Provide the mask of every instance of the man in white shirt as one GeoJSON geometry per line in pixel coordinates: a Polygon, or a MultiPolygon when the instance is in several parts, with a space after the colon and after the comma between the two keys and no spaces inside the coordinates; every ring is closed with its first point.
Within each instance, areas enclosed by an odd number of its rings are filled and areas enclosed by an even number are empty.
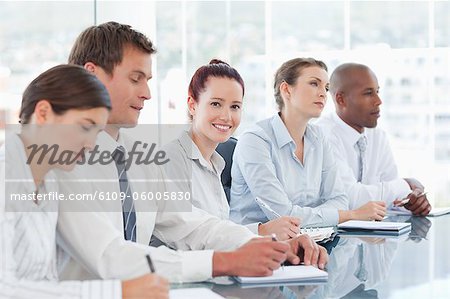
{"type": "MultiPolygon", "coordinates": [[[[286,259],[295,264],[300,262],[297,252],[305,252],[301,257],[306,264],[318,265],[322,269],[328,258],[325,248],[315,245],[309,237],[301,236],[286,242],[277,242],[269,238],[258,238],[245,227],[219,219],[193,207],[191,212],[178,212],[176,206],[162,212],[166,203],[150,201],[134,201],[125,214],[123,210],[129,195],[124,200],[61,202],[58,229],[61,246],[73,257],[63,271],[62,278],[85,279],[89,277],[113,278],[135,277],[149,272],[146,255],[151,254],[157,273],[175,282],[202,281],[215,276],[229,275],[258,276],[270,275],[286,259]],[[152,234],[173,247],[188,251],[175,251],[163,246],[156,248],[148,246],[152,234]]],[[[86,29],[78,38],[70,54],[69,62],[83,66],[97,76],[105,85],[111,97],[112,107],[105,132],[100,134],[97,143],[99,152],[106,153],[115,160],[115,150],[123,150],[125,158],[137,141],[119,130],[136,126],[140,111],[151,96],[147,81],[151,78],[151,56],[155,51],[150,40],[127,25],[110,22],[86,29]]],[[[150,166],[124,168],[126,172],[119,170],[119,162],[113,163],[89,165],[78,165],[72,173],[60,174],[61,186],[66,196],[77,194],[128,194],[131,188],[134,194],[147,194],[152,191],[165,192],[164,186],[139,184],[135,181],[150,181],[164,176],[150,166]]]]}
{"type": "Polygon", "coordinates": [[[376,128],[382,102],[379,96],[379,85],[376,77],[370,68],[364,65],[353,63],[339,65],[332,74],[330,80],[330,92],[336,106],[336,113],[322,117],[318,122],[329,139],[341,165],[343,178],[350,201],[350,209],[354,209],[372,200],[384,200],[388,205],[393,204],[398,206],[402,205],[416,215],[427,215],[432,208],[423,192],[425,187],[416,179],[399,177],[395,161],[385,132],[380,129],[376,128]]]}

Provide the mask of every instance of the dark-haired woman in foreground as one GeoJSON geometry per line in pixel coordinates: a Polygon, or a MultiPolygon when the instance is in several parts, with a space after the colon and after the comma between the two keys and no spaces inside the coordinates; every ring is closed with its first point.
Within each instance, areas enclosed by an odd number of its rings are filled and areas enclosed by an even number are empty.
{"type": "Polygon", "coordinates": [[[57,168],[69,172],[82,157],[84,150],[94,147],[97,134],[105,126],[111,105],[107,90],[97,78],[79,66],[59,65],[43,73],[33,80],[24,92],[20,114],[21,129],[18,133],[7,134],[6,141],[0,150],[0,247],[1,251],[0,270],[0,297],[6,298],[168,298],[168,284],[166,280],[150,274],[129,281],[72,281],[58,282],[55,235],[58,212],[58,200],[52,200],[58,191],[53,170],[57,168]],[[47,147],[55,146],[56,150],[47,152],[42,151],[33,153],[33,148],[47,147]]]}

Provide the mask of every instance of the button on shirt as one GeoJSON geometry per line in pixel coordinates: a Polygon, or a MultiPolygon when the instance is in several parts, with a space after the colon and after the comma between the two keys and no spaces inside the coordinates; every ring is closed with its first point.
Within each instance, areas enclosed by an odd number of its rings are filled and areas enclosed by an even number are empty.
{"type": "Polygon", "coordinates": [[[302,222],[302,226],[323,226],[336,225],[339,219],[338,210],[348,210],[347,198],[344,192],[342,183],[337,171],[336,162],[329,146],[320,132],[314,125],[308,125],[305,132],[304,141],[304,165],[300,162],[294,154],[296,146],[281,118],[278,114],[273,117],[257,123],[254,127],[242,134],[238,142],[233,156],[231,198],[231,220],[245,224],[258,221],[264,222],[276,218],[275,214],[259,206],[255,199],[259,198],[278,214],[300,217],[302,222]]]}
{"type": "MultiPolygon", "coordinates": [[[[166,164],[165,171],[170,178],[175,178],[184,182],[184,189],[188,192],[192,192],[192,204],[196,207],[205,211],[223,220],[229,220],[230,214],[230,208],[222,185],[220,176],[225,166],[225,161],[218,153],[214,151],[211,158],[211,163],[207,162],[187,131],[183,131],[179,138],[169,143],[164,149],[168,154],[171,159],[171,163],[166,164]]],[[[259,223],[253,223],[246,226],[257,235],[259,223]]]]}
{"type": "Polygon", "coordinates": [[[364,163],[364,169],[361,182],[358,184],[359,162],[359,151],[356,143],[362,135],[343,121],[340,117],[334,113],[320,118],[317,124],[323,131],[331,144],[335,155],[339,157],[338,164],[342,174],[345,188],[348,195],[351,209],[355,209],[363,205],[369,201],[378,200],[384,200],[389,206],[395,199],[406,197],[411,191],[409,186],[404,179],[399,178],[396,164],[385,132],[377,128],[371,129],[367,127],[364,131],[364,135],[367,140],[364,163]]]}

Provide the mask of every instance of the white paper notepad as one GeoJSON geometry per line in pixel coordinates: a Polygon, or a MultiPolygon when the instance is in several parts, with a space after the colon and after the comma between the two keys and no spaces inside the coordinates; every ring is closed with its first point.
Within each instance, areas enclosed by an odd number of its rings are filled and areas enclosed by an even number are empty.
{"type": "Polygon", "coordinates": [[[311,266],[300,265],[298,266],[288,266],[282,267],[274,271],[273,275],[264,277],[234,277],[237,281],[243,284],[262,284],[277,283],[308,282],[326,281],[328,278],[328,273],[315,267],[311,266]]]}
{"type": "Polygon", "coordinates": [[[411,225],[410,223],[392,222],[367,221],[351,220],[340,224],[338,224],[338,228],[347,229],[354,229],[377,230],[400,230],[410,226],[411,225]]]}

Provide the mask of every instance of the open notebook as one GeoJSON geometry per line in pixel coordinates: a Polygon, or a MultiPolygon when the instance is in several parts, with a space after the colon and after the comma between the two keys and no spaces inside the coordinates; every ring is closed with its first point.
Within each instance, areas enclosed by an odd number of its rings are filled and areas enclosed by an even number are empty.
{"type": "MultiPolygon", "coordinates": [[[[412,215],[411,211],[408,210],[402,207],[391,207],[387,212],[388,215],[412,215]]],[[[450,213],[450,207],[442,207],[440,208],[432,208],[428,216],[439,216],[444,215],[450,213]]]]}
{"type": "Polygon", "coordinates": [[[382,221],[383,222],[375,221],[365,221],[352,220],[339,224],[338,225],[338,234],[362,234],[366,235],[369,234],[378,235],[376,234],[385,235],[400,235],[409,232],[411,229],[411,223],[390,222],[382,221]]]}
{"type": "Polygon", "coordinates": [[[239,276],[234,278],[240,283],[243,284],[272,284],[295,283],[305,283],[309,282],[313,283],[322,282],[326,282],[328,278],[328,273],[313,266],[298,265],[296,266],[288,266],[282,267],[274,271],[271,276],[261,277],[243,277],[239,276]]]}
{"type": "Polygon", "coordinates": [[[318,242],[326,240],[331,238],[334,232],[334,227],[322,227],[314,228],[310,227],[312,228],[303,228],[300,230],[300,234],[306,234],[310,236],[313,241],[318,242]]]}

